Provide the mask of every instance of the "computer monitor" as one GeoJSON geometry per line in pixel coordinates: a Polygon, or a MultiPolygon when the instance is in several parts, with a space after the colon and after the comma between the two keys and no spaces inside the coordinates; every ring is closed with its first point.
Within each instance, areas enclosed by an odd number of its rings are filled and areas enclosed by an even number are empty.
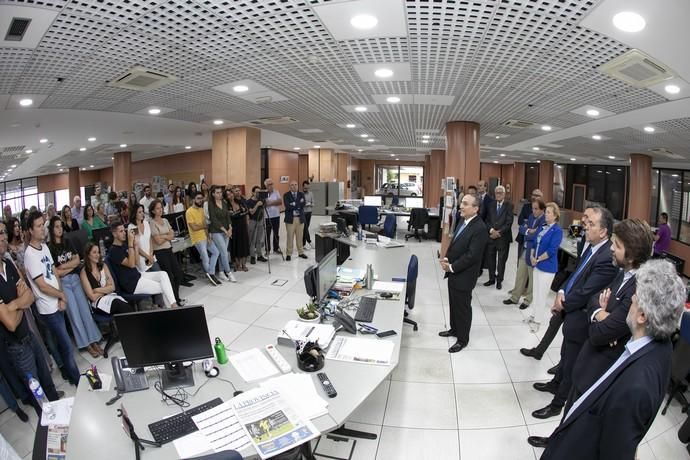
{"type": "Polygon", "coordinates": [[[304,275],[305,290],[312,300],[318,300],[319,296],[318,271],[318,264],[315,264],[305,270],[304,275]]]}
{"type": "MultiPolygon", "coordinates": [[[[112,244],[113,240],[112,231],[108,226],[103,228],[95,229],[92,230],[92,239],[97,245],[102,240],[106,249],[109,249],[112,244]]],[[[104,257],[106,254],[100,254],[104,257]]]]}
{"type": "Polygon", "coordinates": [[[163,215],[164,218],[169,221],[171,227],[176,235],[187,232],[185,216],[185,211],[177,212],[163,215]]]}
{"type": "Polygon", "coordinates": [[[382,205],[382,197],[380,196],[364,196],[364,200],[363,204],[366,206],[372,206],[381,207],[382,205]]]}
{"type": "Polygon", "coordinates": [[[415,197],[407,197],[405,200],[405,207],[410,209],[417,208],[424,208],[424,205],[423,198],[415,197]]]}
{"type": "Polygon", "coordinates": [[[336,281],[337,275],[337,250],[334,249],[324,256],[318,264],[318,279],[319,289],[318,293],[319,299],[323,299],[327,297],[328,291],[332,288],[336,281]]]}
{"type": "Polygon", "coordinates": [[[191,366],[185,368],[182,362],[214,357],[203,305],[185,307],[138,312],[115,315],[115,321],[124,353],[130,367],[165,365],[165,370],[162,375],[162,383],[163,389],[179,387],[194,386],[194,381],[191,366]]]}

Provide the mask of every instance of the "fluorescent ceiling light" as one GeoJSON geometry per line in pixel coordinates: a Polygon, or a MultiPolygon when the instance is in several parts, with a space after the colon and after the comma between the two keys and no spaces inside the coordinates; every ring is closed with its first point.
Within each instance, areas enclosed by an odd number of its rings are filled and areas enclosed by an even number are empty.
{"type": "Polygon", "coordinates": [[[615,27],[622,31],[627,32],[633,33],[638,32],[644,29],[646,25],[646,23],[643,17],[637,13],[633,12],[620,12],[613,16],[612,21],[615,27]]]}
{"type": "Polygon", "coordinates": [[[377,69],[374,73],[376,77],[383,78],[388,78],[392,77],[394,73],[391,69],[385,68],[380,68],[382,69],[377,69]]]}
{"type": "Polygon", "coordinates": [[[83,151],[81,152],[88,150],[84,147],[80,147],[79,150],[79,151],[83,151]]]}
{"type": "Polygon", "coordinates": [[[363,138],[367,138],[369,137],[368,134],[361,134],[360,137],[363,138]]]}
{"type": "Polygon", "coordinates": [[[119,147],[122,148],[126,148],[127,146],[127,144],[120,144],[119,147]]]}
{"type": "Polygon", "coordinates": [[[354,124],[348,124],[347,123],[346,128],[351,129],[356,127],[356,125],[354,124]]]}
{"type": "Polygon", "coordinates": [[[378,23],[378,19],[372,15],[363,14],[361,15],[357,15],[351,18],[350,23],[353,27],[358,29],[365,30],[371,29],[375,27],[378,23]]]}
{"type": "Polygon", "coordinates": [[[600,140],[602,139],[601,135],[595,134],[596,135],[592,135],[592,139],[596,140],[600,140]]]}
{"type": "Polygon", "coordinates": [[[375,142],[375,139],[367,139],[368,142],[375,142]]]}
{"type": "Polygon", "coordinates": [[[600,113],[598,110],[592,109],[590,109],[586,111],[586,114],[591,117],[596,117],[600,115],[600,113]]]}
{"type": "Polygon", "coordinates": [[[24,99],[21,99],[19,102],[20,106],[25,107],[31,106],[33,104],[33,100],[28,98],[24,99]]]}
{"type": "Polygon", "coordinates": [[[42,139],[41,140],[40,138],[39,143],[43,144],[48,142],[48,139],[44,138],[42,139]]]}
{"type": "Polygon", "coordinates": [[[161,109],[157,108],[152,108],[148,110],[148,113],[151,115],[157,115],[161,113],[161,109]]]}
{"type": "Polygon", "coordinates": [[[26,155],[27,154],[29,154],[33,153],[33,150],[32,149],[29,149],[25,150],[26,155]]]}
{"type": "Polygon", "coordinates": [[[215,125],[221,125],[225,122],[222,120],[214,120],[213,123],[215,125]]]}
{"type": "Polygon", "coordinates": [[[355,106],[355,111],[359,112],[363,112],[367,111],[367,107],[363,106],[357,106],[356,108],[355,106]]]}
{"type": "Polygon", "coordinates": [[[506,157],[506,154],[502,153],[499,155],[502,157],[506,157]]]}
{"type": "Polygon", "coordinates": [[[97,140],[96,137],[90,137],[86,140],[90,142],[95,142],[97,140]]]}
{"type": "Polygon", "coordinates": [[[293,150],[300,150],[300,147],[293,147],[293,150]]]}
{"type": "Polygon", "coordinates": [[[423,135],[422,138],[425,139],[429,139],[430,137],[430,135],[423,135]]]}
{"type": "Polygon", "coordinates": [[[676,85],[671,85],[673,84],[669,85],[666,85],[664,89],[668,94],[678,94],[680,91],[680,87],[676,85]]]}
{"type": "Polygon", "coordinates": [[[395,96],[391,96],[386,99],[387,102],[392,103],[398,103],[400,102],[400,98],[395,96]]]}
{"type": "Polygon", "coordinates": [[[191,146],[187,145],[188,146],[183,147],[188,150],[191,149],[191,146]]]}
{"type": "Polygon", "coordinates": [[[240,93],[245,92],[249,90],[249,87],[245,85],[238,85],[233,87],[233,91],[240,93]]]}
{"type": "Polygon", "coordinates": [[[648,133],[652,133],[655,132],[655,128],[651,126],[645,126],[643,129],[644,131],[648,133]]]}
{"type": "Polygon", "coordinates": [[[541,148],[534,146],[536,147],[532,147],[532,150],[537,151],[541,150],[539,149],[541,148]]]}
{"type": "Polygon", "coordinates": [[[576,158],[570,158],[570,161],[576,161],[576,158]]]}
{"type": "Polygon", "coordinates": [[[612,155],[609,155],[608,158],[612,160],[614,160],[616,157],[612,155]]]}
{"type": "Polygon", "coordinates": [[[312,148],[319,149],[322,147],[320,145],[314,145],[314,147],[312,148]]]}
{"type": "Polygon", "coordinates": [[[551,131],[552,129],[552,127],[548,125],[545,125],[541,126],[541,128],[543,131],[551,131]]]}
{"type": "Polygon", "coordinates": [[[422,143],[426,143],[425,144],[430,142],[429,140],[425,139],[424,140],[423,138],[422,143]]]}
{"type": "Polygon", "coordinates": [[[17,166],[18,165],[15,164],[11,165],[12,168],[16,168],[17,166]]]}

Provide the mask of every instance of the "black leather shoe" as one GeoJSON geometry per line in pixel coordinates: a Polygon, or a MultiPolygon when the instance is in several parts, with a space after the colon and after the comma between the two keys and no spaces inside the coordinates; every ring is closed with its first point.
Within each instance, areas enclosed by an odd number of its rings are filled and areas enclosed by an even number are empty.
{"type": "Polygon", "coordinates": [[[503,304],[508,305],[514,304],[518,303],[516,302],[509,298],[510,299],[503,300],[503,304]]]}
{"type": "Polygon", "coordinates": [[[532,387],[538,391],[545,392],[547,392],[555,395],[558,389],[558,385],[555,383],[551,381],[547,382],[535,382],[532,387]]]}
{"type": "Polygon", "coordinates": [[[531,436],[529,436],[527,440],[530,445],[534,447],[540,448],[544,448],[548,447],[549,437],[531,436]]]}
{"type": "Polygon", "coordinates": [[[285,257],[286,261],[290,261],[291,260],[291,256],[289,255],[285,257]]]}
{"type": "Polygon", "coordinates": [[[446,331],[442,331],[437,334],[441,337],[448,337],[455,336],[456,332],[452,330],[448,330],[446,331]]]}
{"type": "Polygon", "coordinates": [[[501,290],[502,288],[502,283],[501,281],[497,281],[496,285],[496,289],[501,290]]]}
{"type": "Polygon", "coordinates": [[[305,259],[306,259],[308,258],[309,257],[304,254],[299,254],[299,257],[305,259]]]}
{"type": "Polygon", "coordinates": [[[256,259],[255,257],[251,257],[250,260],[250,264],[256,264],[256,259]]]}
{"type": "Polygon", "coordinates": [[[490,279],[484,283],[483,282],[483,286],[487,286],[487,287],[495,284],[495,280],[494,279],[490,279]]]}
{"type": "Polygon", "coordinates": [[[547,373],[551,375],[555,375],[559,369],[560,367],[560,362],[548,370],[547,369],[547,373]]]}
{"type": "Polygon", "coordinates": [[[256,259],[261,262],[266,262],[269,260],[262,256],[261,256],[256,259]]]}
{"type": "Polygon", "coordinates": [[[530,306],[527,303],[523,302],[519,305],[519,309],[522,310],[526,309],[530,306]]]}
{"type": "Polygon", "coordinates": [[[190,282],[185,281],[185,282],[180,283],[180,285],[187,287],[193,287],[194,285],[190,282]]]}
{"type": "Polygon", "coordinates": [[[540,419],[544,419],[560,415],[563,408],[553,406],[553,405],[549,404],[543,408],[532,412],[532,416],[540,419]]]}
{"type": "Polygon", "coordinates": [[[464,343],[462,343],[458,341],[448,349],[448,352],[451,353],[455,353],[460,351],[468,345],[464,343]]]}
{"type": "Polygon", "coordinates": [[[537,352],[535,348],[529,348],[531,349],[524,348],[520,348],[520,353],[528,357],[533,357],[534,359],[541,360],[542,356],[542,355],[537,352]]]}

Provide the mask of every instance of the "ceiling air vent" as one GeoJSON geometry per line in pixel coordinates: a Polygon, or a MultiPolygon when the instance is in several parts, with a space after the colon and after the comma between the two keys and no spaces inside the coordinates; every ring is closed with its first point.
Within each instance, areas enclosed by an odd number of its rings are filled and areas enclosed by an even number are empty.
{"type": "Polygon", "coordinates": [[[266,117],[248,121],[247,124],[258,125],[283,125],[290,124],[298,122],[298,120],[287,116],[281,117],[266,117]]]}
{"type": "Polygon", "coordinates": [[[676,159],[682,159],[686,158],[681,155],[674,153],[668,149],[666,148],[654,148],[649,150],[650,152],[667,157],[667,158],[676,159]]]}
{"type": "Polygon", "coordinates": [[[503,126],[521,129],[528,128],[529,128],[535,125],[531,122],[512,119],[509,119],[502,124],[503,126]]]}
{"type": "Polygon", "coordinates": [[[5,37],[5,41],[21,41],[25,34],[32,19],[26,18],[13,18],[10,24],[5,37]]]}
{"type": "Polygon", "coordinates": [[[163,74],[140,67],[132,67],[127,73],[108,83],[109,86],[123,88],[138,91],[149,91],[154,90],[177,80],[176,77],[163,74]]]}
{"type": "Polygon", "coordinates": [[[651,86],[665,80],[675,77],[676,75],[671,69],[656,61],[644,53],[636,49],[633,49],[625,53],[600,66],[598,70],[604,74],[625,82],[635,87],[644,88],[651,86]]]}

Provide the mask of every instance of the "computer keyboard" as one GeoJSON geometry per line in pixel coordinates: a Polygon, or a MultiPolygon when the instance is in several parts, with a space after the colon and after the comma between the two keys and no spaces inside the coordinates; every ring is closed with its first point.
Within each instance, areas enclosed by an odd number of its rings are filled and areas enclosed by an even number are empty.
{"type": "Polygon", "coordinates": [[[355,317],[355,321],[362,322],[371,322],[373,318],[375,312],[377,300],[375,297],[361,297],[359,301],[359,305],[355,317]]]}
{"type": "Polygon", "coordinates": [[[150,424],[148,426],[151,433],[155,441],[164,444],[194,432],[198,430],[191,417],[206,411],[223,403],[222,398],[216,398],[212,400],[200,405],[187,410],[186,411],[150,424]]]}

